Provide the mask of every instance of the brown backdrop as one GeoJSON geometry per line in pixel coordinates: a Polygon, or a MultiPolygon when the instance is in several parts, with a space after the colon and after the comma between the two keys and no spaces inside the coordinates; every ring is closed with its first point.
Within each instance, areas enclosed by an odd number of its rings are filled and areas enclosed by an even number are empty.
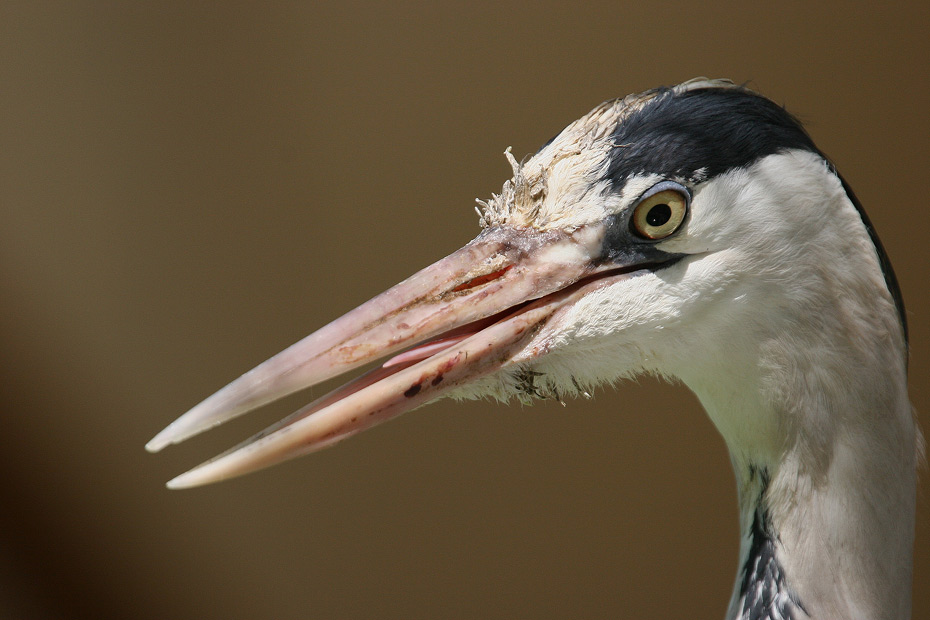
{"type": "MultiPolygon", "coordinates": [[[[155,457],[142,444],[175,416],[262,359],[471,238],[478,231],[472,200],[498,190],[510,171],[501,153],[508,144],[522,157],[601,100],[699,75],[724,76],[750,83],[799,115],[858,192],[894,261],[906,297],[912,329],[911,397],[928,425],[927,210],[929,4],[806,2],[752,9],[746,2],[455,3],[225,3],[203,8],[165,1],[137,3],[4,3],[0,9],[0,260],[4,411],[0,420],[0,618],[646,618],[673,617],[722,618],[737,566],[735,487],[723,444],[688,390],[646,379],[600,393],[597,400],[521,407],[483,403],[438,403],[325,452],[253,476],[196,491],[168,492],[163,482],[304,402],[305,394],[155,457]]],[[[930,529],[926,474],[919,515],[914,617],[930,617],[930,529]]]]}

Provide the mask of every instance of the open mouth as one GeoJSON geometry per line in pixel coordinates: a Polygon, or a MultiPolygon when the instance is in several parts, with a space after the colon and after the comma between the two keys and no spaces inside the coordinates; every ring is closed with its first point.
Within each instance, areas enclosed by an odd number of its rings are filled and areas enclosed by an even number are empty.
{"type": "Polygon", "coordinates": [[[342,440],[489,375],[520,363],[527,363],[547,352],[546,324],[593,291],[666,266],[681,257],[670,256],[664,261],[622,265],[598,264],[600,236],[584,230],[574,234],[491,228],[460,250],[421,271],[256,367],[189,411],[157,435],[146,447],[155,452],[264,404],[377,359],[388,359],[380,366],[321,397],[243,443],[169,482],[171,488],[191,487],[233,477],[333,445],[342,440]]]}
{"type": "MultiPolygon", "coordinates": [[[[467,339],[489,326],[516,313],[534,301],[529,300],[491,316],[459,327],[438,336],[415,345],[407,350],[390,358],[381,365],[385,369],[400,365],[408,365],[430,357],[467,339]]],[[[681,256],[674,256],[669,261],[624,267],[620,267],[589,276],[580,281],[579,284],[613,276],[634,275],[638,272],[647,273],[669,266],[680,260],[681,256]]],[[[472,289],[492,281],[502,276],[512,266],[508,266],[491,274],[477,277],[464,285],[459,285],[452,289],[453,293],[472,289]]]]}

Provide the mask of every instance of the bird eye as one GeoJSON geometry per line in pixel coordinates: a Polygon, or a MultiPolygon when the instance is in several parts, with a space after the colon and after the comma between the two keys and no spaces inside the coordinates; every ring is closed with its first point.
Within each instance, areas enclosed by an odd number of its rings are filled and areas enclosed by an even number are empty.
{"type": "Polygon", "coordinates": [[[653,187],[640,201],[634,209],[631,221],[633,232],[642,237],[653,240],[662,239],[669,236],[679,228],[686,216],[690,197],[686,189],[676,183],[664,182],[653,187]]]}

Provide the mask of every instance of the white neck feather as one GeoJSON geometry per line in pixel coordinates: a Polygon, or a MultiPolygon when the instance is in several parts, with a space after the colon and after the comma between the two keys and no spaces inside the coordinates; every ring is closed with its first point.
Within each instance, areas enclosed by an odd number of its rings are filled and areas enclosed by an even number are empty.
{"type": "MultiPolygon", "coordinates": [[[[785,155],[761,161],[752,175],[731,180],[732,184],[765,185],[760,194],[780,203],[778,212],[807,219],[798,229],[817,237],[802,244],[815,251],[785,257],[783,274],[777,268],[727,287],[735,308],[746,295],[752,300],[741,313],[727,316],[725,324],[696,343],[706,354],[701,365],[683,363],[675,372],[697,395],[728,444],[739,487],[742,535],[740,568],[729,612],[729,618],[786,618],[909,619],[915,503],[915,472],[921,444],[907,396],[905,343],[893,303],[862,221],[834,175],[820,163],[799,176],[797,161],[788,162],[799,187],[786,187],[785,155]],[[785,589],[781,610],[776,602],[767,610],[744,597],[744,573],[761,520],[770,537],[785,589]],[[831,220],[827,227],[811,216],[811,196],[817,196],[816,212],[831,220]],[[797,188],[814,188],[807,196],[797,188]]],[[[770,204],[757,204],[761,214],[770,204]]]]}

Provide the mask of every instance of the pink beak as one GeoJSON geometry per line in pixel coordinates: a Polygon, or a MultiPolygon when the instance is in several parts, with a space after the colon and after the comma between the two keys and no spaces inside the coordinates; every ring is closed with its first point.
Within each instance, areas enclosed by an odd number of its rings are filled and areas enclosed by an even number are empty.
{"type": "Polygon", "coordinates": [[[230,478],[330,446],[350,436],[442,396],[462,386],[514,364],[526,362],[546,352],[544,325],[557,314],[591,291],[626,278],[637,268],[600,261],[605,227],[596,223],[571,232],[505,228],[488,229],[461,249],[426,268],[279,353],[204,400],[158,434],[145,447],[153,453],[267,403],[413,345],[410,349],[389,359],[383,365],[324,396],[238,446],[168,482],[169,488],[186,488],[230,478]]]}

